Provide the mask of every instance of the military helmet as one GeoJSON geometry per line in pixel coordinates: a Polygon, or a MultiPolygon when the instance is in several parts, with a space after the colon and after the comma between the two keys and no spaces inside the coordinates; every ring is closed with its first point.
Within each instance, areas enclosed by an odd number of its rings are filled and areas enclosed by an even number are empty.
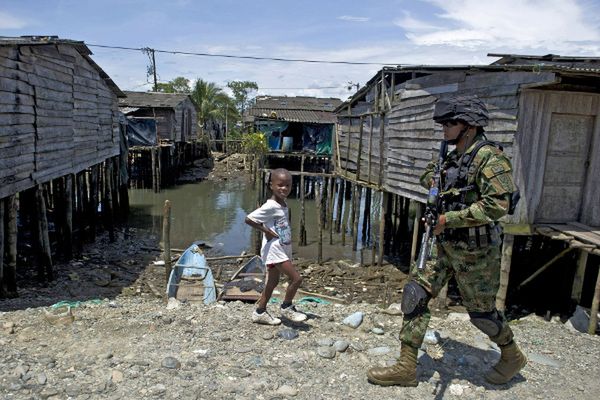
{"type": "Polygon", "coordinates": [[[487,126],[489,117],[487,108],[483,102],[475,95],[469,96],[456,96],[438,100],[435,105],[433,118],[435,122],[440,123],[450,120],[460,120],[471,126],[482,127],[487,126]]]}

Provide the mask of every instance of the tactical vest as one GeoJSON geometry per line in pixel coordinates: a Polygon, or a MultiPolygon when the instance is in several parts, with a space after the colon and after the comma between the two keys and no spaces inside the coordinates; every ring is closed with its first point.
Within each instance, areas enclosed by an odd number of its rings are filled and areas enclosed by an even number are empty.
{"type": "Polygon", "coordinates": [[[479,200],[479,195],[477,186],[473,183],[469,183],[470,171],[477,154],[482,147],[487,145],[491,145],[503,151],[503,147],[493,141],[483,140],[477,143],[471,152],[465,154],[456,161],[449,162],[445,166],[445,172],[442,189],[442,204],[443,212],[452,211],[458,211],[467,208],[471,204],[479,200]]]}

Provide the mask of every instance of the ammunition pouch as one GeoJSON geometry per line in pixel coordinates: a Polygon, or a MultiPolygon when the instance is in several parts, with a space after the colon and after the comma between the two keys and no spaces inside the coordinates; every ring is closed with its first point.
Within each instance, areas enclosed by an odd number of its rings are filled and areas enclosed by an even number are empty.
{"type": "Polygon", "coordinates": [[[461,228],[451,228],[445,229],[443,233],[440,236],[440,242],[466,242],[469,248],[477,248],[486,247],[492,245],[498,245],[500,242],[500,227],[495,222],[490,224],[475,227],[461,228]]]}

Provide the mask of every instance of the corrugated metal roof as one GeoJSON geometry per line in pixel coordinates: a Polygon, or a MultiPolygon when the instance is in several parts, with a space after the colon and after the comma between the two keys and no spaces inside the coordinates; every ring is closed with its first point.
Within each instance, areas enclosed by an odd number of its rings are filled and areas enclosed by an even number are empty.
{"type": "Polygon", "coordinates": [[[331,111],[300,110],[287,110],[281,109],[277,110],[258,108],[253,108],[248,111],[248,115],[257,118],[266,118],[283,120],[289,122],[314,123],[335,123],[336,119],[335,114],[331,111]]]}
{"type": "Polygon", "coordinates": [[[127,97],[119,99],[119,107],[135,107],[164,108],[174,108],[187,99],[190,96],[186,94],[174,93],[150,92],[146,92],[124,91],[124,92],[127,97]]]}
{"type": "Polygon", "coordinates": [[[57,36],[32,36],[8,37],[0,36],[0,46],[20,46],[49,45],[56,44],[69,45],[73,47],[94,67],[110,89],[115,93],[117,97],[121,97],[125,96],[123,92],[120,89],[108,75],[90,56],[93,54],[83,41],[78,41],[67,39],[61,39],[57,36]]]}
{"type": "Polygon", "coordinates": [[[256,98],[255,105],[247,110],[245,119],[262,118],[278,119],[290,122],[313,123],[335,123],[336,119],[333,111],[343,102],[339,99],[335,98],[322,98],[302,96],[295,97],[281,96],[260,96],[256,98]]]}

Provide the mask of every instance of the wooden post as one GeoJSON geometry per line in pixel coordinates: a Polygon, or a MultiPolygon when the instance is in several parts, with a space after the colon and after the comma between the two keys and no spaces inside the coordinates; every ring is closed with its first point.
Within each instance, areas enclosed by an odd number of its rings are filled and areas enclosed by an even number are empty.
{"type": "Polygon", "coordinates": [[[160,144],[156,147],[157,159],[157,192],[161,191],[162,179],[162,148],[160,144]]]}
{"type": "MultiPolygon", "coordinates": [[[[346,242],[347,219],[345,218],[347,213],[349,220],[350,216],[351,210],[348,210],[348,205],[347,203],[342,216],[341,227],[341,236],[342,246],[345,246],[346,242]],[[346,219],[346,221],[343,220],[346,219]]],[[[351,193],[353,189],[352,187],[352,183],[350,181],[346,181],[345,186],[344,199],[346,196],[346,194],[349,189],[351,193]]]]}
{"type": "Polygon", "coordinates": [[[4,228],[5,224],[4,220],[5,208],[5,199],[0,199],[0,299],[5,297],[4,284],[4,249],[5,237],[4,228]]]}
{"type": "Polygon", "coordinates": [[[370,225],[371,203],[371,198],[372,196],[370,188],[365,188],[365,204],[363,218],[362,231],[362,235],[361,239],[363,244],[367,241],[368,236],[368,232],[370,229],[370,225]]]}
{"type": "Polygon", "coordinates": [[[510,234],[504,234],[504,237],[502,247],[502,252],[500,270],[500,283],[496,298],[496,309],[504,312],[506,304],[506,296],[508,287],[511,264],[514,241],[514,236],[510,234]]]}
{"type": "Polygon", "coordinates": [[[353,241],[352,250],[355,251],[357,250],[358,234],[358,229],[360,214],[360,205],[361,201],[362,187],[356,183],[354,192],[353,211],[352,218],[353,216],[352,226],[353,224],[353,241]]]}
{"type": "Polygon", "coordinates": [[[371,179],[372,163],[373,131],[373,116],[371,113],[369,116],[369,125],[370,123],[369,132],[368,153],[368,162],[367,173],[368,177],[367,180],[370,184],[372,181],[371,179]]]}
{"type": "Polygon", "coordinates": [[[379,155],[379,177],[378,184],[380,187],[383,185],[384,165],[385,165],[384,158],[384,124],[385,114],[381,112],[380,117],[380,132],[379,155]]]}
{"type": "Polygon", "coordinates": [[[151,156],[151,166],[152,184],[152,188],[154,192],[158,192],[157,185],[157,179],[156,175],[157,163],[155,149],[153,146],[150,150],[151,156]]]}
{"type": "Polygon", "coordinates": [[[37,185],[35,189],[36,218],[37,220],[37,239],[36,237],[38,253],[38,279],[41,281],[49,281],[53,280],[52,261],[51,251],[48,230],[48,222],[47,218],[44,191],[43,185],[37,185]]]}
{"type": "Polygon", "coordinates": [[[94,242],[96,237],[97,217],[98,213],[99,193],[98,181],[100,170],[99,165],[94,165],[91,170],[90,175],[90,186],[89,190],[90,196],[90,201],[88,213],[89,217],[89,241],[94,242]]]}
{"type": "Polygon", "coordinates": [[[336,179],[337,178],[333,177],[333,176],[329,178],[328,197],[328,205],[327,210],[328,208],[327,219],[327,225],[329,229],[329,244],[333,246],[333,229],[334,231],[333,222],[334,200],[335,191],[336,179]]]}
{"type": "Polygon", "coordinates": [[[299,246],[305,246],[306,244],[305,214],[305,200],[304,169],[305,155],[301,155],[301,163],[300,186],[300,203],[301,207],[300,224],[300,229],[299,246]]]}
{"type": "MultiPolygon", "coordinates": [[[[371,227],[369,231],[370,235],[371,249],[371,261],[370,266],[374,266],[376,261],[377,247],[377,243],[375,231],[371,227]]],[[[371,221],[375,221],[377,220],[378,212],[381,212],[381,209],[377,207],[373,207],[374,211],[373,212],[373,217],[371,221]]]]}
{"type": "Polygon", "coordinates": [[[318,229],[318,243],[317,262],[321,264],[323,257],[323,223],[322,214],[321,216],[322,210],[322,184],[320,188],[317,186],[317,182],[315,182],[315,198],[317,215],[318,229]]]}
{"type": "MultiPolygon", "coordinates": [[[[419,230],[422,210],[419,202],[414,201],[413,204],[415,207],[415,216],[413,224],[413,234],[411,248],[410,262],[411,266],[414,261],[415,261],[416,253],[417,248],[419,239],[419,230]]],[[[412,268],[409,269],[412,270],[412,268]]]]}
{"type": "Polygon", "coordinates": [[[109,240],[111,243],[115,241],[114,227],[113,214],[113,201],[112,197],[113,193],[112,184],[112,163],[108,158],[105,163],[104,174],[104,204],[102,205],[102,209],[107,230],[109,231],[109,240]]]}
{"type": "Polygon", "coordinates": [[[577,268],[572,287],[571,298],[576,304],[580,303],[585,273],[588,257],[588,252],[584,250],[580,250],[579,258],[578,259],[577,268]]]}
{"type": "Polygon", "coordinates": [[[16,281],[17,244],[17,238],[18,228],[17,224],[18,206],[18,198],[16,194],[8,197],[4,200],[6,227],[5,235],[7,238],[5,252],[5,259],[3,271],[3,276],[5,292],[6,297],[12,298],[18,296],[16,281]]]}
{"type": "Polygon", "coordinates": [[[171,204],[169,200],[165,200],[163,211],[163,227],[162,231],[163,241],[163,258],[165,266],[165,274],[166,282],[168,283],[171,272],[171,255],[170,232],[171,210],[171,204]]]}
{"type": "Polygon", "coordinates": [[[359,127],[359,134],[358,153],[357,160],[356,173],[356,177],[357,183],[360,179],[361,165],[362,151],[363,127],[364,117],[360,117],[359,122],[360,126],[359,127]]]}
{"type": "Polygon", "coordinates": [[[342,222],[342,216],[343,206],[345,191],[344,184],[345,186],[345,179],[341,177],[338,186],[337,196],[336,223],[336,233],[340,233],[342,222]]]}
{"type": "Polygon", "coordinates": [[[590,320],[588,328],[588,334],[595,334],[596,329],[598,321],[597,315],[599,310],[600,296],[600,271],[599,269],[596,282],[594,294],[592,302],[592,305],[590,313],[590,320]]]}
{"type": "Polygon", "coordinates": [[[62,235],[62,240],[64,244],[64,250],[65,256],[69,261],[73,256],[73,245],[72,241],[73,223],[73,175],[69,174],[64,179],[63,203],[64,207],[64,223],[62,235]]]}
{"type": "Polygon", "coordinates": [[[385,225],[387,212],[387,205],[388,193],[382,191],[381,202],[381,210],[379,232],[379,237],[378,260],[378,265],[381,267],[383,264],[384,251],[385,239],[385,225]]]}

